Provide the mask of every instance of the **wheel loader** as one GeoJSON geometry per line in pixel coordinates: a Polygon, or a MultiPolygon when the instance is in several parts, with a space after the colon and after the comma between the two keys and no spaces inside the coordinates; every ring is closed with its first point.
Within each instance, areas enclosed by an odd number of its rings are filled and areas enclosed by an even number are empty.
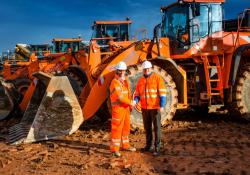
{"type": "Polygon", "coordinates": [[[30,67],[32,67],[32,63],[35,62],[39,62],[39,67],[43,67],[46,66],[49,61],[68,52],[69,49],[74,52],[79,51],[81,47],[83,47],[81,43],[83,39],[79,38],[54,38],[52,41],[53,45],[49,46],[48,44],[44,45],[35,45],[17,44],[15,50],[15,58],[10,60],[6,60],[4,64],[3,77],[4,80],[15,80],[19,78],[27,78],[28,76],[30,67]]]}
{"type": "MultiPolygon", "coordinates": [[[[86,72],[88,76],[88,83],[83,92],[84,99],[83,112],[84,119],[90,118],[107,98],[108,94],[106,90],[113,76],[114,65],[120,61],[125,61],[129,66],[128,75],[131,82],[133,92],[138,79],[142,74],[140,63],[146,60],[150,60],[154,64],[153,70],[162,75],[166,83],[168,92],[164,114],[162,116],[162,125],[166,125],[168,121],[172,119],[177,109],[184,109],[191,107],[207,113],[207,107],[211,105],[218,104],[223,105],[240,116],[249,117],[249,111],[247,89],[248,83],[242,84],[243,80],[248,82],[249,77],[248,64],[249,60],[250,26],[250,10],[248,9],[241,13],[237,20],[237,25],[233,31],[223,30],[223,24],[228,24],[223,19],[223,6],[224,0],[180,0],[171,5],[161,8],[162,16],[162,21],[154,29],[154,36],[152,40],[146,40],[136,41],[126,48],[122,49],[113,57],[108,57],[106,66],[102,61],[99,55],[100,50],[90,48],[90,55],[89,59],[90,71],[86,72]],[[94,72],[98,69],[98,73],[94,72]]],[[[132,126],[142,128],[141,108],[139,103],[132,112],[131,116],[132,126]]]]}
{"type": "MultiPolygon", "coordinates": [[[[4,84],[8,83],[8,86],[17,91],[11,101],[7,100],[2,89],[1,94],[1,108],[5,111],[5,114],[2,114],[0,118],[4,120],[12,115],[12,109],[21,102],[25,94],[33,79],[32,73],[42,70],[47,71],[45,72],[55,73],[53,67],[64,70],[72,61],[73,58],[75,58],[73,52],[78,51],[80,52],[77,54],[84,54],[84,48],[81,38],[55,38],[51,41],[53,42],[53,47],[46,45],[31,45],[17,44],[15,50],[15,58],[11,59],[5,60],[3,68],[3,79],[0,81],[4,84]],[[83,51],[79,51],[81,49],[83,51]]],[[[25,109],[25,106],[20,109],[25,109]]],[[[28,103],[28,101],[25,102],[28,103]]]]}
{"type": "MultiPolygon", "coordinates": [[[[120,61],[124,61],[129,67],[127,72],[131,85],[131,91],[134,92],[135,86],[137,81],[142,74],[141,63],[146,60],[152,61],[153,67],[153,71],[161,75],[165,81],[167,90],[167,96],[165,110],[162,115],[161,123],[164,127],[173,117],[177,109],[186,109],[189,107],[204,109],[211,105],[218,104],[224,105],[237,114],[242,117],[249,117],[250,108],[249,103],[250,66],[249,62],[250,46],[250,20],[249,15],[250,10],[246,9],[238,18],[237,29],[229,32],[223,30],[223,6],[224,0],[180,0],[175,3],[161,8],[162,15],[162,21],[154,29],[154,36],[152,40],[146,40],[134,41],[123,47],[111,41],[108,45],[118,48],[113,50],[106,46],[106,43],[97,43],[98,39],[90,42],[88,58],[86,61],[86,68],[82,73],[87,78],[81,91],[80,95],[76,97],[73,90],[67,91],[72,88],[67,77],[63,76],[55,76],[51,77],[45,74],[37,74],[40,76],[38,81],[44,81],[43,96],[42,100],[36,101],[38,109],[31,115],[24,115],[22,122],[10,129],[11,135],[11,143],[17,144],[22,143],[26,143],[53,138],[74,132],[72,128],[77,129],[83,120],[87,120],[93,116],[104,104],[108,110],[109,102],[108,97],[109,95],[108,88],[115,72],[115,65],[120,61]],[[64,117],[64,122],[61,121],[57,122],[58,115],[47,107],[53,108],[57,111],[64,108],[56,103],[55,106],[51,105],[54,101],[58,101],[58,95],[72,107],[69,111],[70,115],[64,117]],[[64,123],[69,127],[53,132],[59,126],[64,127],[64,123]],[[79,105],[75,113],[73,108],[78,101],[79,105]],[[45,115],[45,111],[51,112],[45,115]],[[48,97],[50,103],[46,102],[48,97]],[[58,134],[59,131],[66,131],[58,134]],[[52,122],[53,126],[49,127],[52,122]],[[105,50],[101,49],[105,46],[105,50]],[[74,121],[78,121],[77,125],[74,121]]],[[[131,114],[131,122],[132,126],[142,128],[141,105],[137,104],[131,114]]],[[[33,95],[31,101],[37,96],[33,95]]],[[[35,92],[39,87],[37,85],[35,92]]]]}
{"type": "MultiPolygon", "coordinates": [[[[74,89],[78,94],[80,90],[76,90],[76,87],[81,88],[82,81],[83,77],[77,73],[86,69],[87,64],[85,62],[86,59],[85,52],[88,48],[82,44],[82,38],[54,38],[52,41],[53,45],[52,49],[52,53],[47,53],[40,57],[36,54],[32,52],[22,45],[17,43],[16,50],[16,54],[21,55],[23,59],[25,58],[29,61],[20,61],[15,64],[6,62],[4,66],[4,78],[5,90],[9,91],[8,95],[11,100],[10,110],[8,112],[2,119],[6,120],[14,116],[12,111],[15,111],[17,107],[23,112],[24,112],[32,95],[34,88],[34,83],[30,83],[34,78],[33,73],[39,71],[52,74],[63,71],[63,73],[70,77],[71,82],[75,79],[77,80],[74,84],[75,88],[74,89]],[[6,84],[6,81],[13,84],[6,84]],[[17,93],[21,91],[21,95],[17,93]],[[29,90],[26,94],[26,92],[29,87],[29,90]],[[18,92],[14,93],[16,89],[18,92]],[[13,66],[15,68],[13,71],[13,66]]],[[[94,34],[92,40],[98,42],[115,42],[120,45],[124,46],[129,44],[128,38],[130,34],[128,34],[132,21],[128,20],[124,21],[95,21],[93,27],[94,34]]],[[[107,44],[102,46],[102,51],[112,49],[113,51],[117,49],[117,46],[112,46],[107,44]]],[[[106,52],[105,55],[103,51],[102,55],[102,59],[103,59],[112,53],[106,52]]]]}
{"type": "MultiPolygon", "coordinates": [[[[59,74],[67,76],[76,95],[80,95],[80,90],[84,88],[82,86],[87,82],[86,77],[84,71],[87,71],[88,68],[86,55],[85,50],[78,50],[80,47],[76,45],[77,50],[73,49],[69,52],[61,54],[53,55],[47,55],[46,57],[51,59],[53,56],[53,60],[49,62],[41,68],[39,65],[39,60],[33,61],[28,68],[28,73],[29,79],[33,81],[27,88],[25,93],[21,94],[24,96],[20,101],[19,95],[16,91],[15,87],[5,82],[1,82],[4,86],[8,96],[12,104],[13,109],[10,113],[5,119],[11,118],[11,117],[16,115],[12,114],[18,112],[20,116],[20,112],[25,114],[29,114],[30,109],[27,109],[28,104],[34,101],[39,101],[38,99],[32,101],[32,95],[36,96],[35,87],[45,86],[45,88],[48,84],[48,79],[54,74],[60,75],[59,74]],[[35,77],[40,79],[38,86],[35,77]],[[32,74],[39,70],[39,75],[38,73],[32,74]],[[44,73],[48,74],[50,75],[45,75],[44,73]]],[[[119,47],[123,47],[129,45],[130,41],[127,41],[129,25],[131,24],[131,21],[96,21],[93,28],[95,32],[99,30],[94,28],[100,26],[106,30],[101,33],[110,32],[113,28],[115,31],[109,35],[112,35],[108,37],[101,36],[100,38],[95,38],[93,35],[92,41],[93,45],[97,46],[96,42],[105,41],[113,44],[106,45],[102,45],[102,49],[108,52],[102,52],[101,59],[105,60],[107,56],[110,56],[119,47]],[[125,26],[126,31],[119,29],[125,26]],[[113,37],[112,34],[117,34],[120,36],[113,37]],[[118,28],[118,33],[115,33],[118,28]],[[111,26],[111,29],[108,27],[111,26]],[[110,52],[107,51],[110,50],[110,52]]],[[[62,39],[58,38],[53,40],[54,45],[56,49],[61,48],[65,48],[57,42],[62,42],[62,39]]],[[[74,43],[69,45],[74,47],[74,43]]],[[[64,45],[67,41],[63,40],[64,45]]]]}
{"type": "MultiPolygon", "coordinates": [[[[78,94],[83,83],[85,77],[81,76],[78,72],[84,71],[87,67],[86,61],[86,52],[85,52],[88,48],[82,44],[82,38],[54,38],[52,41],[53,45],[52,49],[52,53],[46,53],[41,57],[37,57],[37,55],[24,47],[23,45],[17,44],[16,48],[16,52],[24,58],[28,58],[28,62],[18,62],[19,68],[14,71],[10,69],[14,65],[11,63],[5,63],[4,70],[4,80],[11,84],[7,85],[4,81],[6,91],[9,91],[8,95],[10,99],[12,105],[10,105],[13,110],[8,110],[11,112],[3,119],[10,118],[15,115],[11,114],[16,110],[16,105],[23,112],[24,112],[32,95],[34,88],[34,83],[30,83],[35,77],[31,75],[35,72],[40,71],[51,74],[55,74],[58,72],[62,72],[70,77],[71,82],[76,79],[74,83],[76,94],[78,94]],[[18,94],[16,91],[14,94],[15,89],[22,94],[18,94]],[[29,90],[26,94],[26,92],[29,87],[29,90]]],[[[105,42],[110,43],[115,41],[116,45],[118,44],[123,46],[129,44],[128,37],[129,39],[129,34],[128,34],[132,21],[128,20],[124,21],[95,21],[93,27],[93,35],[92,40],[98,42],[105,42]]],[[[102,51],[110,49],[114,50],[118,47],[113,45],[102,45],[102,51]]],[[[103,59],[112,53],[111,52],[102,52],[102,60],[103,59]]]]}
{"type": "MultiPolygon", "coordinates": [[[[38,56],[41,57],[41,54],[45,55],[49,53],[49,45],[45,44],[46,45],[34,45],[20,44],[16,44],[15,51],[14,51],[12,56],[7,58],[3,60],[3,68],[1,71],[1,81],[5,81],[11,83],[13,83],[17,89],[17,90],[23,94],[26,90],[30,83],[30,80],[28,79],[30,66],[31,68],[33,64],[33,62],[37,61],[38,56]]],[[[10,111],[13,103],[9,103],[8,99],[4,93],[4,89],[1,85],[0,88],[0,109],[6,112],[2,112],[1,115],[0,119],[2,119],[9,114],[10,111]]],[[[46,64],[46,61],[42,60],[40,62],[41,66],[42,65],[46,64]]]]}

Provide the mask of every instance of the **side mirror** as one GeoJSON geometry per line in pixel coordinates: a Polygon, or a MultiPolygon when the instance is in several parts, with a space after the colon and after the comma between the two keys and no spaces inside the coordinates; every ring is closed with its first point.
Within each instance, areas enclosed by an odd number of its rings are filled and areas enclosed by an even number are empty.
{"type": "Polygon", "coordinates": [[[191,5],[193,17],[200,16],[200,4],[198,3],[192,3],[191,5]]]}

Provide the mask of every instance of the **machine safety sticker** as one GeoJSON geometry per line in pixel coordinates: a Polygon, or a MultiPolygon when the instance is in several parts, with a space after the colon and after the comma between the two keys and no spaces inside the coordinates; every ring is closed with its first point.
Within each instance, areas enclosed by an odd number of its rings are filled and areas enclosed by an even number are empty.
{"type": "Polygon", "coordinates": [[[98,80],[98,85],[101,86],[103,85],[105,80],[104,76],[100,76],[100,78],[98,80]]]}
{"type": "Polygon", "coordinates": [[[250,36],[240,36],[240,37],[249,43],[250,43],[250,36]]]}

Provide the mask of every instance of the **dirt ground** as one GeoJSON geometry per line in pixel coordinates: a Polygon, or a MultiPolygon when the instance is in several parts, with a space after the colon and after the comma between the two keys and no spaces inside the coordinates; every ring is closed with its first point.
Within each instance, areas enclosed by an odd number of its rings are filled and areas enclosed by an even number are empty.
{"type": "MultiPolygon", "coordinates": [[[[138,151],[134,153],[121,151],[123,157],[119,158],[112,157],[109,150],[109,144],[110,138],[109,133],[110,127],[110,121],[102,122],[90,121],[86,123],[73,135],[54,141],[49,141],[32,144],[17,146],[11,146],[7,144],[4,138],[0,139],[0,174],[3,175],[54,174],[66,174],[70,175],[89,174],[145,174],[149,175],[160,174],[202,174],[206,175],[219,174],[230,174],[243,175],[250,174],[250,123],[244,120],[232,119],[225,115],[214,114],[204,115],[196,115],[192,113],[178,115],[168,126],[162,128],[162,142],[163,140],[161,155],[156,157],[149,153],[142,153],[138,151]]],[[[135,146],[138,150],[144,146],[145,139],[143,132],[137,131],[131,134],[131,144],[135,146]]],[[[5,125],[0,126],[3,131],[5,125]]]]}

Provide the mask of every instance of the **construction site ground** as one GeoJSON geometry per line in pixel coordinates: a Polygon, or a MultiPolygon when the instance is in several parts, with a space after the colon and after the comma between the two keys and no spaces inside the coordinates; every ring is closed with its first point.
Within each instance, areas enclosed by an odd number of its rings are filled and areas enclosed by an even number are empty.
{"type": "MultiPolygon", "coordinates": [[[[204,174],[208,175],[219,174],[229,175],[230,174],[243,175],[250,174],[250,123],[242,119],[231,118],[225,114],[211,113],[207,116],[203,114],[196,114],[193,112],[178,114],[170,124],[162,129],[162,150],[160,156],[155,157],[151,153],[133,152],[126,152],[122,151],[122,157],[118,158],[112,157],[109,150],[110,136],[110,120],[103,122],[96,118],[83,124],[81,128],[73,135],[54,141],[46,141],[38,143],[16,146],[8,145],[5,140],[6,128],[10,123],[0,123],[1,130],[0,151],[0,174],[4,175],[53,174],[69,174],[67,175],[94,174],[98,175],[105,174],[149,174],[204,174]]],[[[130,136],[132,145],[139,149],[143,147],[145,142],[144,133],[140,131],[135,131],[130,136]]]]}

